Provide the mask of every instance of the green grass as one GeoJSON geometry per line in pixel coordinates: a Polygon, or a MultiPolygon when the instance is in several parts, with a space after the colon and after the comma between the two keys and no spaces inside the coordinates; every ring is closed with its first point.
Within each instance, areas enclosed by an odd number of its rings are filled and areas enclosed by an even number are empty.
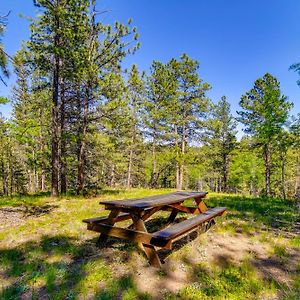
{"type": "Polygon", "coordinates": [[[0,199],[0,207],[5,206],[11,206],[11,207],[31,205],[41,205],[50,200],[50,193],[40,193],[42,194],[32,195],[23,195],[5,196],[1,196],[0,199]]]}
{"type": "Polygon", "coordinates": [[[272,282],[265,281],[258,277],[253,267],[247,262],[246,262],[241,265],[237,266],[230,264],[222,268],[212,268],[207,264],[202,263],[191,269],[194,283],[184,288],[176,295],[170,295],[168,299],[238,299],[255,299],[264,293],[275,294],[276,290],[272,282]]]}
{"type": "MultiPolygon", "coordinates": [[[[288,274],[291,283],[287,285],[278,284],[276,277],[269,279],[262,278],[259,269],[253,262],[257,258],[246,255],[240,264],[229,260],[225,265],[220,265],[216,262],[208,264],[206,260],[191,263],[187,257],[192,255],[193,247],[190,242],[172,253],[168,259],[172,263],[170,270],[166,267],[160,270],[150,272],[151,281],[156,283],[157,289],[150,292],[141,291],[137,280],[138,272],[148,272],[147,259],[140,255],[133,244],[114,240],[103,251],[95,247],[97,234],[87,231],[81,219],[108,214],[99,204],[100,200],[133,198],[169,192],[173,190],[155,190],[135,189],[130,191],[122,190],[104,190],[99,196],[92,198],[69,196],[54,199],[46,195],[6,197],[0,198],[2,208],[25,206],[30,208],[26,216],[20,215],[21,222],[0,230],[0,299],[6,300],[11,299],[119,299],[222,299],[241,299],[267,298],[276,295],[288,299],[298,299],[300,266],[295,273],[288,274]],[[166,290],[165,283],[174,280],[172,273],[181,268],[188,274],[188,280],[179,291],[173,292],[166,290]]],[[[226,206],[228,210],[227,218],[221,218],[213,228],[211,234],[216,239],[209,243],[206,234],[198,238],[195,245],[201,245],[203,249],[218,241],[218,237],[226,236],[230,245],[230,237],[240,235],[247,239],[255,237],[257,242],[269,248],[272,259],[277,259],[281,268],[285,268],[289,263],[291,249],[299,249],[299,237],[284,238],[278,237],[278,230],[283,232],[291,230],[293,221],[299,216],[293,202],[269,198],[249,198],[232,195],[211,194],[206,202],[208,206],[226,206]]],[[[154,227],[164,220],[166,213],[159,213],[159,223],[151,222],[154,227]]],[[[145,274],[146,287],[148,278],[145,274]]],[[[220,255],[224,253],[220,247],[220,255]]]]}
{"type": "Polygon", "coordinates": [[[249,223],[255,226],[256,224],[260,227],[276,228],[289,230],[299,216],[296,207],[295,202],[278,198],[272,198],[260,197],[254,198],[235,195],[217,194],[210,194],[207,202],[208,206],[227,206],[229,213],[228,218],[234,221],[239,220],[247,221],[249,223]]]}
{"type": "Polygon", "coordinates": [[[296,248],[300,248],[300,237],[298,236],[296,237],[294,237],[290,239],[290,245],[296,248]]]}

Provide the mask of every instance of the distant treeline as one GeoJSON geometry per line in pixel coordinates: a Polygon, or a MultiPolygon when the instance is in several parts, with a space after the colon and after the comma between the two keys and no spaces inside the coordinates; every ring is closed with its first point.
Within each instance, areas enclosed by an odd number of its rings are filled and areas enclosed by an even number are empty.
{"type": "MultiPolygon", "coordinates": [[[[140,71],[135,64],[128,70],[122,70],[122,61],[128,55],[132,55],[139,47],[137,30],[130,23],[109,25],[101,23],[102,14],[96,11],[93,0],[35,0],[35,5],[39,7],[40,13],[30,24],[31,39],[23,43],[19,51],[12,57],[7,55],[0,40],[0,77],[4,85],[9,59],[14,68],[16,79],[11,96],[13,113],[9,121],[0,116],[0,195],[49,191],[55,196],[69,192],[80,194],[106,187],[173,187],[179,189],[190,189],[272,195],[291,198],[300,196],[300,116],[291,117],[292,103],[281,93],[279,80],[268,73],[254,82],[253,88],[241,96],[238,117],[234,118],[225,95],[214,103],[206,94],[212,87],[199,76],[199,63],[185,54],[178,58],[173,58],[166,62],[153,61],[150,70],[146,72],[140,71]],[[240,141],[236,139],[238,122],[242,123],[246,133],[240,141]]],[[[1,19],[0,34],[5,30],[6,20],[1,19]]],[[[0,103],[6,103],[8,99],[1,97],[0,103]]],[[[291,66],[299,72],[299,64],[291,66]]]]}

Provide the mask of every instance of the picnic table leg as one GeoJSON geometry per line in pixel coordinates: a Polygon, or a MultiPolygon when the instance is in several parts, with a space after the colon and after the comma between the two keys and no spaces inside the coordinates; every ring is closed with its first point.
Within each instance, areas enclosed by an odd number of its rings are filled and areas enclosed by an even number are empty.
{"type": "MultiPolygon", "coordinates": [[[[149,260],[151,266],[157,267],[161,267],[161,262],[156,251],[154,246],[152,245],[142,244],[144,243],[139,242],[138,245],[141,250],[144,251],[144,252],[149,260]]],[[[147,232],[144,222],[140,216],[135,214],[131,214],[135,229],[143,232],[147,232]]]]}
{"type": "MultiPolygon", "coordinates": [[[[114,225],[116,219],[119,214],[120,211],[118,210],[112,210],[109,215],[108,218],[108,219],[105,223],[105,224],[110,225],[114,225]]],[[[96,243],[96,246],[99,247],[103,245],[107,240],[108,239],[108,235],[101,233],[96,243]]]]}
{"type": "Polygon", "coordinates": [[[178,213],[178,209],[174,208],[173,209],[167,221],[168,224],[174,222],[175,219],[178,213]]]}
{"type": "Polygon", "coordinates": [[[195,201],[198,207],[199,213],[202,213],[206,211],[207,209],[207,207],[205,203],[204,202],[202,197],[198,197],[200,198],[194,198],[195,201]]]}
{"type": "MultiPolygon", "coordinates": [[[[195,198],[195,202],[197,203],[198,207],[199,213],[202,213],[206,211],[207,209],[207,207],[204,201],[203,200],[202,196],[201,198],[195,198]]],[[[208,231],[214,224],[215,226],[215,221],[213,220],[211,220],[203,226],[205,226],[205,231],[208,231]]]]}
{"type": "MultiPolygon", "coordinates": [[[[160,210],[160,207],[156,207],[154,208],[149,211],[148,211],[142,215],[141,214],[141,218],[144,222],[145,221],[149,218],[156,212],[160,210]]],[[[133,227],[135,226],[133,222],[129,227],[128,225],[128,229],[130,229],[135,228],[133,227]]]]}

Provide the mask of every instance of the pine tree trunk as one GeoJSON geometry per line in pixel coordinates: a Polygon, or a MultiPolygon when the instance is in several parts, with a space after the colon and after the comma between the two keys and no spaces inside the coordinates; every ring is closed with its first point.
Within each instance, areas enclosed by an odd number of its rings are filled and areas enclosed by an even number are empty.
{"type": "MultiPolygon", "coordinates": [[[[51,195],[55,197],[59,195],[59,88],[60,66],[60,61],[57,55],[54,62],[55,63],[53,75],[52,98],[53,105],[52,110],[52,126],[51,147],[52,145],[51,152],[52,157],[51,162],[52,171],[51,186],[51,195]]],[[[57,34],[54,37],[54,44],[56,48],[59,44],[59,38],[57,34]]],[[[56,20],[56,25],[59,29],[59,20],[56,20]]]]}
{"type": "Polygon", "coordinates": [[[7,176],[5,168],[4,160],[2,158],[1,165],[2,180],[3,194],[7,196],[8,194],[7,176]]]}
{"type": "Polygon", "coordinates": [[[286,199],[285,181],[285,154],[283,153],[282,152],[280,156],[281,162],[281,183],[282,195],[283,199],[286,199]]]}
{"type": "Polygon", "coordinates": [[[88,97],[89,93],[88,92],[84,100],[83,119],[82,125],[79,129],[79,133],[78,135],[79,141],[78,146],[79,144],[78,151],[78,164],[77,185],[77,194],[81,193],[84,187],[85,181],[85,174],[84,170],[85,164],[85,157],[86,141],[86,137],[88,122],[89,99],[88,97]]]}
{"type": "Polygon", "coordinates": [[[11,196],[14,192],[14,188],[15,184],[14,179],[14,170],[13,165],[11,159],[11,152],[10,155],[9,163],[10,167],[10,194],[11,196]]]}
{"type": "Polygon", "coordinates": [[[45,187],[45,171],[43,167],[41,177],[41,191],[44,192],[45,192],[46,188],[45,187]]]}
{"type": "Polygon", "coordinates": [[[129,189],[131,188],[131,177],[132,169],[133,153],[133,148],[132,150],[133,145],[131,145],[131,147],[129,155],[128,167],[127,178],[127,185],[126,183],[127,189],[129,189]]]}
{"type": "Polygon", "coordinates": [[[182,190],[183,186],[184,176],[184,163],[183,161],[186,149],[186,131],[184,126],[183,128],[182,136],[181,147],[181,157],[182,161],[180,163],[179,181],[179,184],[178,189],[181,190],[182,190]]]}
{"type": "Polygon", "coordinates": [[[178,162],[176,162],[176,189],[179,190],[180,188],[180,167],[178,162]]]}
{"type": "Polygon", "coordinates": [[[157,188],[157,169],[156,152],[156,137],[155,134],[153,138],[152,149],[152,167],[151,182],[150,184],[152,188],[157,188]]]}
{"type": "Polygon", "coordinates": [[[176,189],[179,190],[180,188],[180,166],[178,160],[179,153],[177,152],[179,152],[178,139],[178,134],[177,125],[175,125],[175,130],[174,128],[175,135],[175,139],[176,155],[176,171],[175,175],[176,185],[176,189]]]}
{"type": "Polygon", "coordinates": [[[110,187],[114,187],[115,183],[115,165],[112,166],[111,174],[110,183],[110,187]]]}
{"type": "MultiPolygon", "coordinates": [[[[46,168],[44,159],[43,158],[41,164],[41,168],[40,185],[40,190],[43,192],[45,192],[46,188],[45,186],[46,178],[46,168]]],[[[44,146],[43,142],[41,142],[40,147],[40,152],[43,153],[44,151],[44,146]]]]}
{"type": "Polygon", "coordinates": [[[264,154],[265,172],[265,190],[266,196],[268,196],[269,197],[271,193],[270,181],[271,169],[271,162],[270,151],[270,147],[267,143],[264,148],[264,154]]]}
{"type": "Polygon", "coordinates": [[[60,132],[61,136],[60,159],[60,193],[65,194],[67,190],[67,176],[66,151],[66,147],[65,126],[65,104],[66,106],[65,99],[65,95],[64,84],[62,81],[61,86],[61,98],[60,119],[60,132]]]}
{"type": "Polygon", "coordinates": [[[227,181],[228,183],[228,156],[225,154],[223,154],[223,186],[222,191],[226,193],[227,191],[228,193],[227,181]]]}

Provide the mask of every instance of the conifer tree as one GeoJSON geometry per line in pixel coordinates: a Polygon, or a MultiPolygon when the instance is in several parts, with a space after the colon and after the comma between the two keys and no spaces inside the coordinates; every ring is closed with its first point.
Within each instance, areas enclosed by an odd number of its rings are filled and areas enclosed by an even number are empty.
{"type": "Polygon", "coordinates": [[[136,65],[133,65],[129,73],[127,88],[127,97],[128,101],[127,106],[128,111],[127,134],[128,160],[127,179],[126,184],[127,188],[132,188],[132,175],[135,174],[137,175],[136,169],[138,162],[138,158],[137,156],[142,147],[141,125],[141,115],[142,105],[144,100],[145,94],[143,76],[140,75],[136,65]]]}
{"type": "Polygon", "coordinates": [[[0,73],[0,81],[4,84],[6,85],[6,81],[5,83],[4,77],[8,77],[9,74],[7,66],[8,62],[6,53],[5,53],[3,44],[2,43],[2,37],[4,33],[6,22],[7,16],[2,17],[1,15],[0,17],[0,73]]]}
{"type": "Polygon", "coordinates": [[[217,104],[212,106],[211,114],[211,118],[208,120],[206,125],[207,129],[204,140],[210,146],[209,148],[211,151],[211,157],[213,157],[214,163],[215,168],[219,171],[222,177],[222,191],[227,193],[227,188],[230,158],[230,154],[233,150],[235,146],[236,140],[236,124],[230,110],[230,105],[225,96],[224,95],[217,104]]]}
{"type": "Polygon", "coordinates": [[[93,6],[96,2],[92,0],[50,0],[35,0],[35,4],[41,9],[42,13],[31,25],[31,40],[28,48],[35,54],[32,61],[34,66],[44,73],[46,79],[52,90],[52,135],[51,142],[52,160],[51,164],[52,174],[52,195],[56,197],[59,193],[59,180],[61,184],[61,191],[66,192],[66,140],[68,124],[68,117],[70,122],[74,123],[74,112],[77,117],[77,131],[76,135],[77,143],[76,149],[77,155],[77,194],[83,190],[85,182],[87,135],[94,117],[95,105],[101,97],[101,80],[106,74],[119,68],[120,61],[129,53],[133,52],[138,48],[138,44],[131,46],[128,38],[132,36],[131,40],[136,40],[137,36],[135,28],[116,22],[114,26],[105,25],[97,21],[97,13],[93,6]],[[70,113],[66,110],[71,109],[70,113]]]}
{"type": "Polygon", "coordinates": [[[172,107],[171,100],[174,96],[176,92],[176,83],[175,79],[167,65],[165,65],[158,61],[153,61],[151,68],[151,74],[147,77],[146,99],[144,106],[145,113],[144,114],[145,134],[151,142],[152,162],[152,166],[150,184],[151,187],[158,187],[158,182],[160,170],[159,171],[157,152],[159,146],[166,141],[170,117],[172,113],[168,108],[172,107]]]}
{"type": "Polygon", "coordinates": [[[253,136],[256,141],[256,145],[260,147],[262,150],[265,166],[265,194],[270,197],[271,191],[271,181],[272,153],[274,142],[287,120],[289,111],[293,107],[291,103],[287,101],[287,97],[283,96],[280,89],[280,83],[275,77],[268,73],[266,73],[263,77],[256,80],[253,88],[241,97],[240,105],[243,110],[238,112],[240,116],[239,121],[245,125],[245,132],[253,136]]]}
{"type": "Polygon", "coordinates": [[[41,87],[43,83],[37,71],[32,71],[28,62],[30,55],[24,47],[16,53],[14,60],[14,68],[17,79],[12,91],[13,105],[13,116],[12,121],[15,137],[19,142],[27,165],[28,175],[28,191],[33,192],[41,191],[46,191],[46,178],[49,156],[49,149],[48,145],[49,141],[50,119],[51,103],[49,90],[41,87]]]}
{"type": "Polygon", "coordinates": [[[202,80],[198,74],[199,62],[190,58],[184,53],[180,58],[180,60],[172,59],[169,64],[177,86],[176,95],[172,104],[172,109],[171,113],[173,117],[172,122],[175,129],[175,144],[179,149],[179,153],[177,161],[178,166],[176,168],[176,188],[181,190],[184,186],[185,160],[186,158],[188,142],[191,141],[200,136],[201,130],[203,130],[203,122],[208,111],[208,105],[209,101],[205,93],[210,89],[210,85],[202,80]]]}

